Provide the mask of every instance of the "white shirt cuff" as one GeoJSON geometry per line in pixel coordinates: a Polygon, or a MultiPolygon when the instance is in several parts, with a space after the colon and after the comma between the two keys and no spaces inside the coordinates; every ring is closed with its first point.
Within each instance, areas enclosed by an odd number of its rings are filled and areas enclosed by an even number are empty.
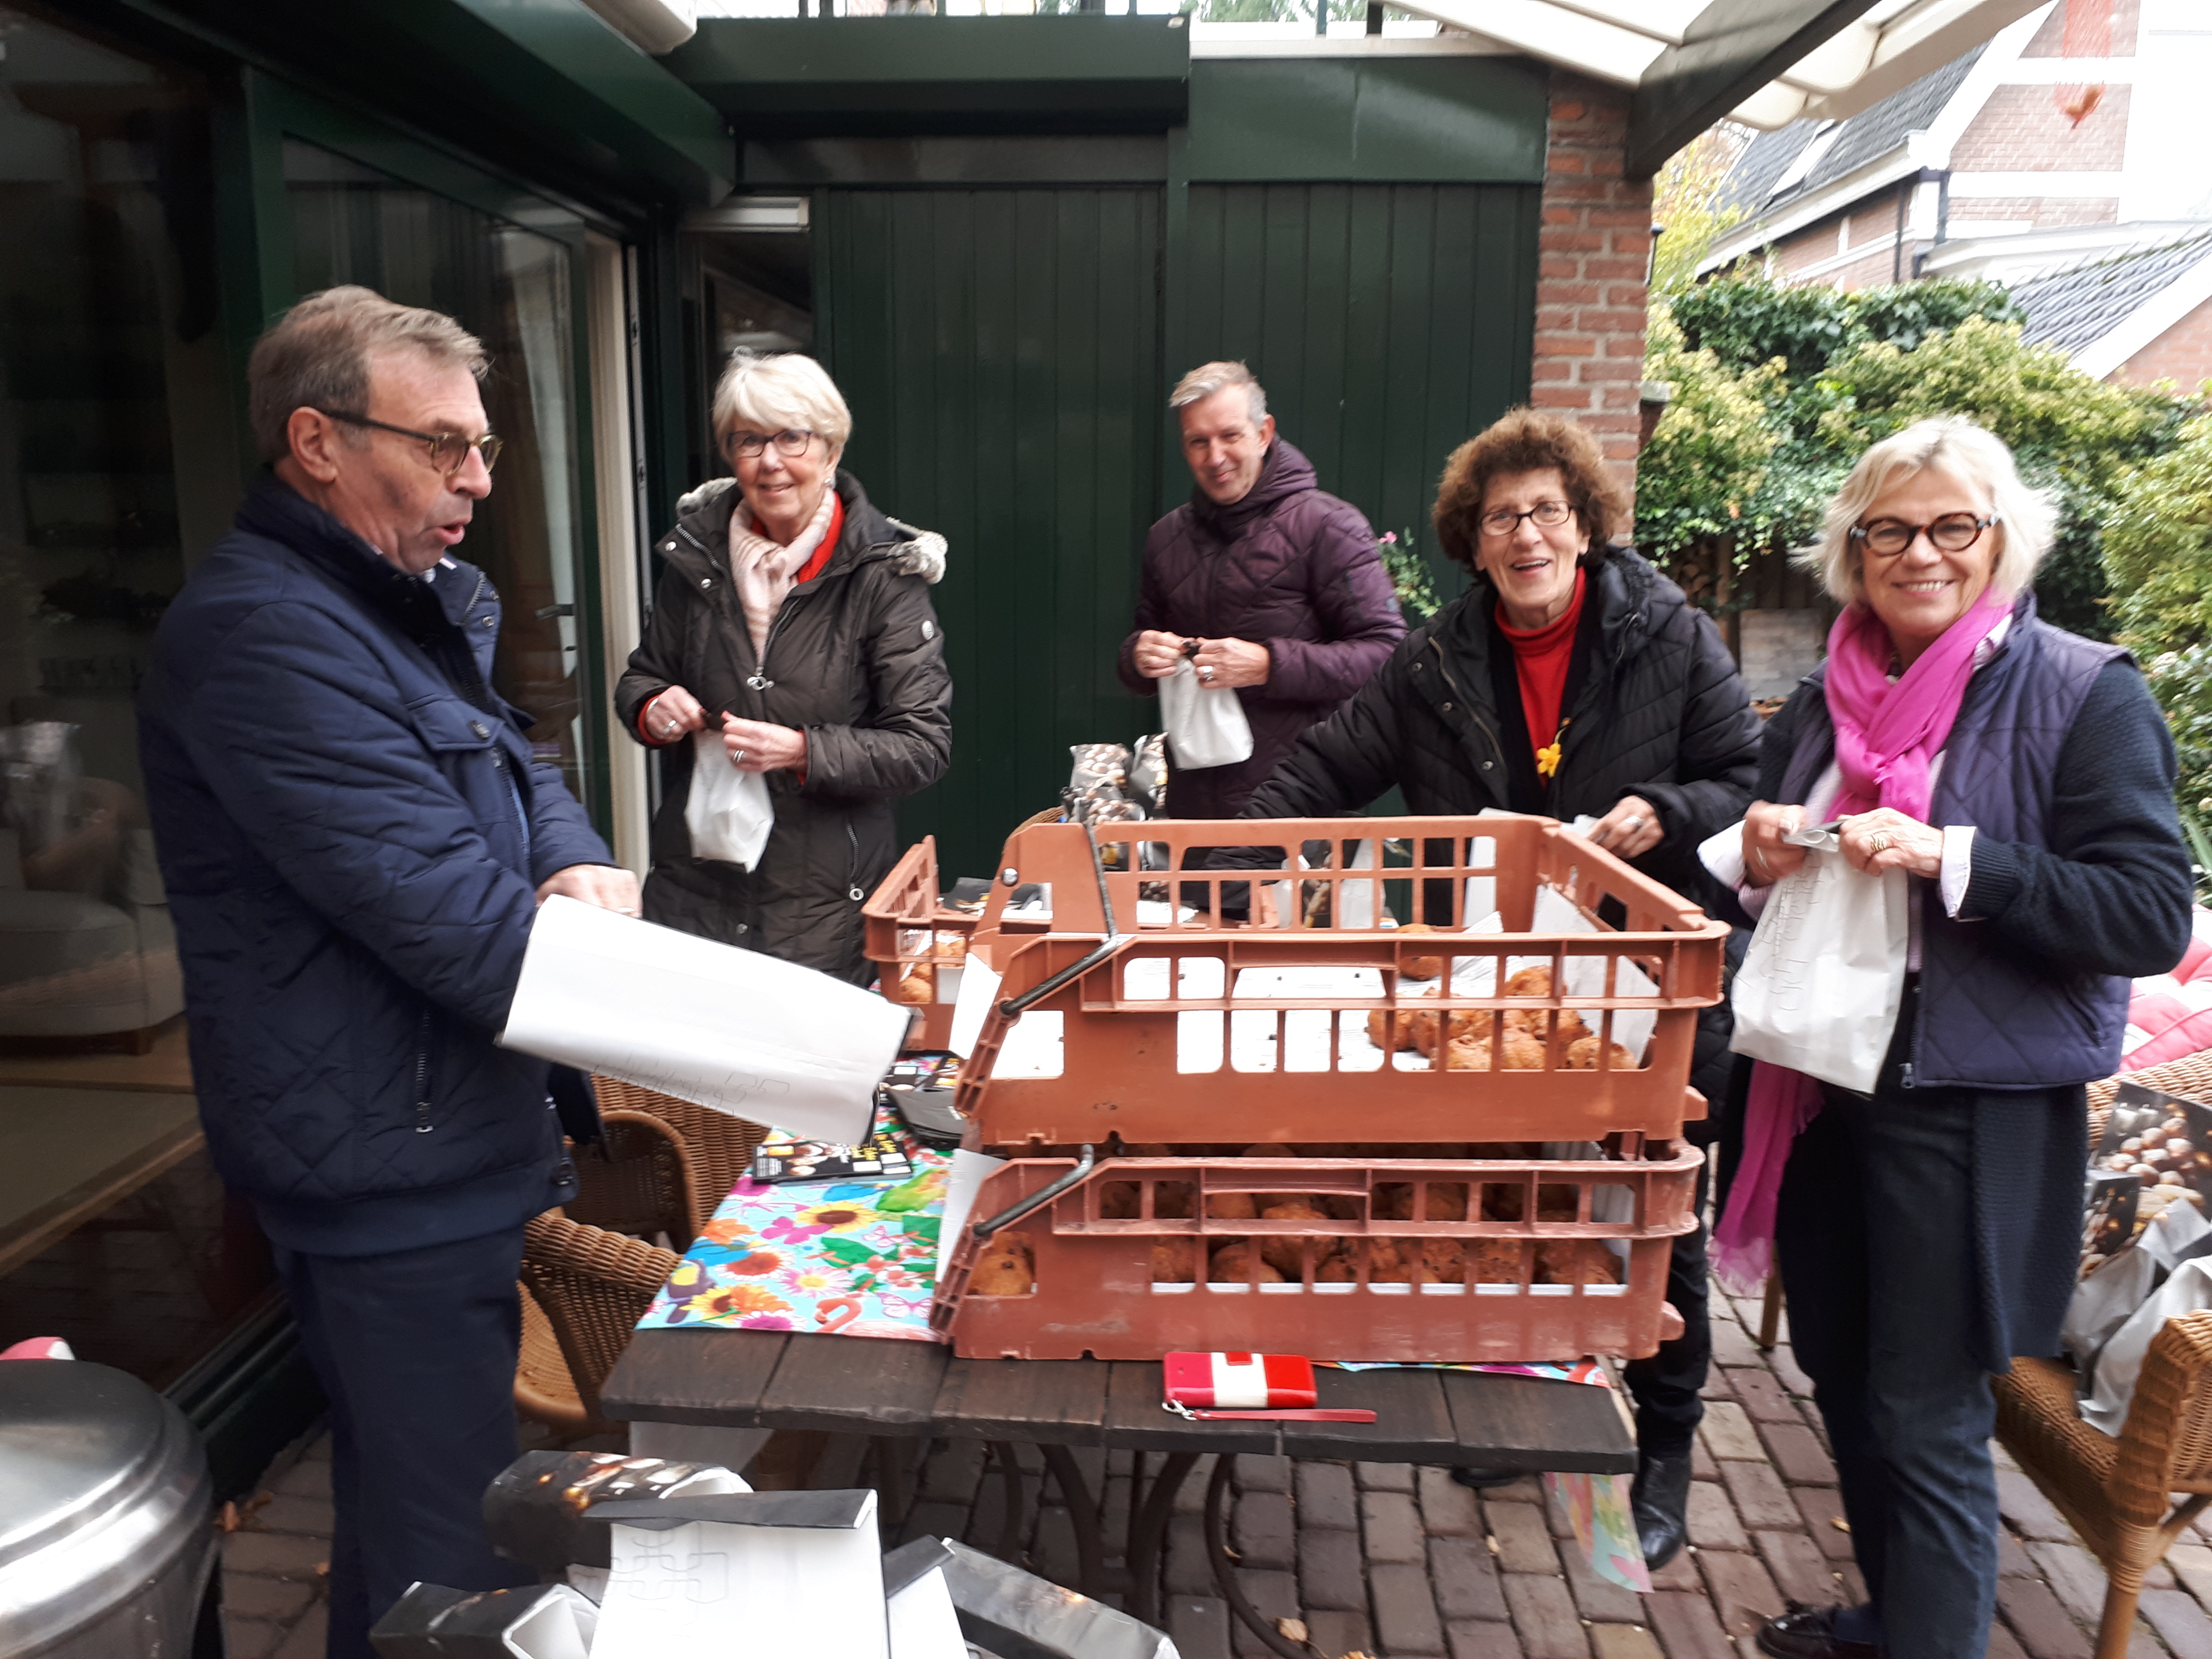
{"type": "Polygon", "coordinates": [[[1957,920],[1966,896],[1972,876],[1971,858],[1975,827],[1971,825],[1946,825],[1942,831],[1942,847],[1940,873],[1940,889],[1947,915],[1957,920]]]}

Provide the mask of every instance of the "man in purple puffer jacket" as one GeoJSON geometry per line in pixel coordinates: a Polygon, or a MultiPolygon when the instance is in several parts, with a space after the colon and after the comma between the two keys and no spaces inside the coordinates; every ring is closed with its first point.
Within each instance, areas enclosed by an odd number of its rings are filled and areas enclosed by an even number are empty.
{"type": "Polygon", "coordinates": [[[1367,682],[1407,632],[1370,525],[1356,507],[1317,489],[1311,464],[1277,433],[1261,386],[1243,362],[1212,362],[1186,374],[1170,398],[1196,485],[1191,500],[1157,522],[1147,537],[1135,623],[1119,654],[1120,676],[1132,690],[1150,694],[1194,643],[1194,665],[1201,682],[1237,690],[1253,736],[1253,753],[1243,763],[1199,769],[1172,767],[1166,805],[1170,816],[1186,818],[1232,818],[1302,734],[1367,682]]]}

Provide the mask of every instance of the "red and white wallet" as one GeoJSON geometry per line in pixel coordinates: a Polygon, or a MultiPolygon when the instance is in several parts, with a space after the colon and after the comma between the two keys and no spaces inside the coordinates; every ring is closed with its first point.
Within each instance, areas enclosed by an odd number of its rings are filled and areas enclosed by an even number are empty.
{"type": "Polygon", "coordinates": [[[1192,1419],[1224,1419],[1373,1422],[1376,1415],[1370,1409],[1316,1407],[1317,1390],[1312,1363],[1304,1357],[1234,1352],[1170,1352],[1164,1357],[1164,1409],[1192,1419]]]}

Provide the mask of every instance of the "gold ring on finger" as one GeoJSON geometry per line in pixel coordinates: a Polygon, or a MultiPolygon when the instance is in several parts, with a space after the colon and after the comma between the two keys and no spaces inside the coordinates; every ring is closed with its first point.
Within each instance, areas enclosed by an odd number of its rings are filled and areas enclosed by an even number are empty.
{"type": "Polygon", "coordinates": [[[1869,849],[1872,854],[1878,854],[1887,850],[1891,845],[1890,839],[1886,833],[1878,832],[1869,842],[1869,849]]]}

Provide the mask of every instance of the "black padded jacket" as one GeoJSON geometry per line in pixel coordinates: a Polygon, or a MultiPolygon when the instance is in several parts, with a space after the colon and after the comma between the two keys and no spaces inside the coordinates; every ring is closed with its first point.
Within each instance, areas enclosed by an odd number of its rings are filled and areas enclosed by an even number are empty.
{"type": "Polygon", "coordinates": [[[1762,727],[1718,629],[1670,580],[1632,550],[1612,550],[1584,560],[1596,614],[1585,619],[1582,663],[1571,686],[1560,765],[1543,798],[1528,798],[1534,764],[1507,744],[1526,740],[1517,709],[1499,710],[1492,656],[1506,648],[1493,625],[1494,590],[1483,581],[1406,639],[1364,688],[1305,734],[1246,806],[1243,817],[1329,817],[1361,810],[1396,784],[1413,814],[1470,814],[1486,809],[1543,812],[1563,820],[1605,813],[1627,793],[1649,800],[1660,817],[1664,839],[1634,863],[1646,873],[1701,902],[1711,887],[1694,854],[1698,842],[1742,817],[1757,774],[1762,727]]]}
{"type": "Polygon", "coordinates": [[[641,710],[670,685],[683,684],[705,706],[715,727],[721,711],[805,730],[808,741],[806,771],[769,774],[775,823],[757,869],[695,859],[684,817],[694,749],[689,740],[660,749],[662,799],[652,828],[653,869],[643,894],[646,919],[863,983],[872,970],[862,954],[861,904],[897,859],[894,802],[938,781],[950,763],[951,682],[927,588],[945,569],[944,538],[896,522],[872,505],[854,477],[841,470],[835,483],[846,511],[840,542],[823,574],[791,589],[769,633],[766,664],[757,663],[728,566],[728,524],[739,498],[733,480],[715,480],[679,502],[679,526],[658,545],[666,562],[652,618],[615,691],[617,718],[635,739],[641,710]]]}

